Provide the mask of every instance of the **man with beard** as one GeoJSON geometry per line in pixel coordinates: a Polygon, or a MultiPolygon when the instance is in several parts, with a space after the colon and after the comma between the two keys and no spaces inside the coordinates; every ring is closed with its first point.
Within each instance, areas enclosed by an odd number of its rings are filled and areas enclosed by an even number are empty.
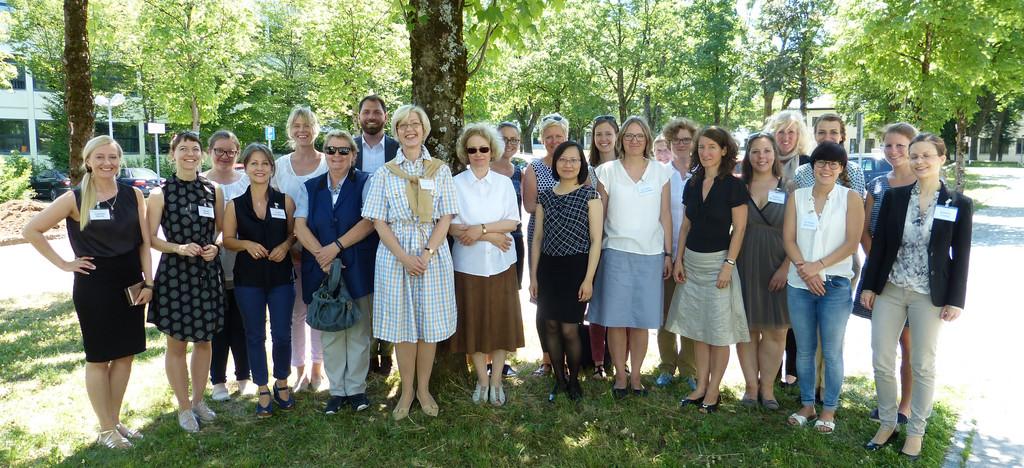
{"type": "Polygon", "coordinates": [[[376,170],[395,157],[399,146],[396,140],[386,135],[384,130],[387,119],[387,112],[384,100],[376,95],[369,95],[360,100],[358,119],[362,133],[354,140],[358,150],[355,163],[356,168],[372,175],[376,170]]]}
{"type": "MultiPolygon", "coordinates": [[[[357,151],[355,162],[355,167],[372,175],[387,162],[395,158],[399,145],[396,140],[386,135],[384,131],[388,116],[384,100],[378,95],[372,94],[365,97],[360,101],[358,117],[361,133],[355,140],[357,151]]],[[[370,345],[370,354],[369,371],[385,376],[389,375],[392,369],[392,353],[395,346],[389,342],[372,338],[370,345]]]]}

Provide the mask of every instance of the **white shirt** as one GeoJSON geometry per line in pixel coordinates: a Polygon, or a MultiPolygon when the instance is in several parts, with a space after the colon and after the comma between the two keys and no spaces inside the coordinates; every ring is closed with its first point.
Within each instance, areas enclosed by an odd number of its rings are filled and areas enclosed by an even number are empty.
{"type": "Polygon", "coordinates": [[[364,135],[362,141],[362,146],[361,150],[363,168],[358,168],[371,174],[385,164],[385,138],[382,134],[380,141],[377,145],[371,146],[364,135]]]}
{"type": "MultiPolygon", "coordinates": [[[[299,192],[299,196],[292,200],[295,204],[294,218],[308,218],[309,206],[309,194],[305,184],[301,184],[299,192]]],[[[339,197],[341,189],[348,177],[344,176],[330,192],[331,194],[332,206],[336,205],[339,197]]],[[[370,184],[366,183],[363,190],[364,198],[370,184]]],[[[328,174],[328,182],[329,186],[333,182],[328,174]]]]}
{"type": "MultiPolygon", "coordinates": [[[[795,190],[792,196],[795,204],[797,229],[796,241],[801,254],[806,262],[818,261],[838,249],[846,240],[846,218],[848,206],[848,193],[851,189],[836,184],[830,192],[820,215],[816,213],[812,193],[813,187],[799,188],[795,190]]],[[[823,280],[826,275],[854,278],[852,256],[848,256],[837,263],[822,270],[819,274],[823,280]]],[[[809,289],[804,281],[800,278],[795,265],[789,270],[787,281],[790,286],[802,289],[809,289]]]]}
{"type": "MultiPolygon", "coordinates": [[[[458,213],[451,223],[472,226],[507,220],[519,221],[520,217],[513,184],[510,178],[490,170],[479,180],[471,170],[467,170],[453,177],[458,207],[458,213]]],[[[491,276],[503,272],[516,262],[516,252],[513,247],[503,252],[490,242],[479,240],[470,246],[464,246],[456,240],[452,254],[454,270],[463,273],[479,276],[491,276]]],[[[511,234],[504,234],[511,239],[511,234]]]]}
{"type": "Polygon", "coordinates": [[[682,202],[685,185],[690,177],[690,173],[682,174],[670,162],[664,165],[671,171],[670,188],[670,208],[672,219],[673,233],[672,231],[673,241],[673,254],[677,253],[679,232],[685,213],[685,207],[682,202]]]}
{"type": "Polygon", "coordinates": [[[301,189],[305,182],[320,175],[326,173],[328,169],[325,157],[321,157],[319,164],[315,170],[308,174],[299,176],[295,173],[291,163],[292,154],[288,154],[280,157],[275,161],[275,172],[271,181],[271,185],[279,191],[284,193],[293,199],[293,201],[298,200],[301,189]]]}
{"type": "Polygon", "coordinates": [[[655,255],[664,253],[664,233],[660,221],[662,188],[670,179],[673,171],[654,160],[650,160],[644,173],[639,182],[634,182],[627,173],[620,160],[605,162],[596,168],[597,177],[604,187],[609,199],[604,227],[605,231],[603,247],[643,255],[655,255]]]}

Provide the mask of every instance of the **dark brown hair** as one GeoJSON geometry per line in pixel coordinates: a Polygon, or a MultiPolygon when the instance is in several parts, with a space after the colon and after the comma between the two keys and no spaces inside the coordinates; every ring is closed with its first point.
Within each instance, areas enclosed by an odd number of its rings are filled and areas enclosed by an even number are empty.
{"type": "Polygon", "coordinates": [[[745,150],[745,156],[742,162],[741,170],[743,182],[748,185],[751,183],[754,173],[750,159],[750,154],[752,143],[760,139],[766,139],[770,142],[773,152],[773,161],[771,171],[772,175],[778,178],[782,178],[782,172],[781,165],[779,161],[780,151],[777,143],[771,134],[764,132],[758,132],[749,136],[746,141],[745,150]]]}
{"type": "MultiPolygon", "coordinates": [[[[620,130],[620,129],[614,116],[610,115],[603,115],[595,118],[592,125],[592,132],[596,132],[597,127],[601,124],[606,123],[612,126],[616,134],[616,141],[620,130]]],[[[589,156],[589,164],[594,167],[598,166],[601,162],[600,152],[598,151],[596,143],[596,138],[592,138],[591,140],[589,156]]],[[[617,147],[613,142],[613,152],[617,152],[617,147]]]]}
{"type": "Polygon", "coordinates": [[[738,144],[727,129],[717,126],[709,126],[701,131],[696,140],[693,151],[691,155],[691,171],[696,179],[703,179],[705,174],[704,169],[700,162],[699,151],[699,138],[706,138],[710,139],[726,150],[726,154],[722,156],[722,161],[715,179],[723,180],[727,176],[731,177],[736,165],[738,162],[738,144]]]}

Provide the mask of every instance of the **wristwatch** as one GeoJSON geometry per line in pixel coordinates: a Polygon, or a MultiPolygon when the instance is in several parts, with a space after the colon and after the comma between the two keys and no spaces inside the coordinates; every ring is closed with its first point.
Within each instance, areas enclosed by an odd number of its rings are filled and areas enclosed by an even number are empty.
{"type": "Polygon", "coordinates": [[[485,235],[486,235],[488,231],[487,232],[486,225],[482,223],[480,226],[481,226],[482,230],[482,234],[485,235]]]}
{"type": "Polygon", "coordinates": [[[434,249],[433,249],[428,246],[423,248],[425,249],[424,250],[428,252],[431,256],[435,253],[434,249]]]}
{"type": "Polygon", "coordinates": [[[733,266],[737,265],[736,264],[736,262],[734,259],[726,258],[724,259],[724,263],[727,263],[733,266]]]}

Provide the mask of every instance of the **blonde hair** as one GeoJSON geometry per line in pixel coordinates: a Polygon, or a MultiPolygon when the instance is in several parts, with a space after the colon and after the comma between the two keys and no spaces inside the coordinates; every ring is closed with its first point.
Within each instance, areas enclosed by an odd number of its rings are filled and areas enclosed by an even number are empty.
{"type": "Polygon", "coordinates": [[[309,107],[299,105],[293,108],[287,120],[286,127],[287,125],[286,131],[288,139],[288,146],[292,149],[296,149],[296,145],[291,133],[291,128],[296,119],[301,118],[305,120],[312,128],[312,140],[315,141],[320,132],[321,128],[317,117],[309,107]]]}
{"type": "Polygon", "coordinates": [[[623,123],[617,136],[616,143],[616,151],[620,159],[625,158],[624,145],[624,137],[626,130],[630,125],[635,124],[640,126],[645,139],[644,158],[649,159],[653,159],[653,150],[654,142],[652,132],[649,126],[644,118],[639,116],[629,116],[623,123]]]}
{"type": "Polygon", "coordinates": [[[543,138],[544,132],[549,128],[556,125],[561,127],[567,139],[569,134],[569,120],[557,113],[554,113],[544,116],[541,120],[539,131],[539,135],[543,138]]]}
{"type": "Polygon", "coordinates": [[[490,149],[490,161],[493,162],[501,158],[504,151],[504,140],[500,138],[495,128],[489,124],[483,123],[475,123],[464,126],[457,143],[457,157],[463,164],[468,165],[468,156],[466,148],[469,138],[476,136],[480,136],[488,140],[488,145],[490,149]]]}
{"type": "Polygon", "coordinates": [[[411,104],[407,104],[396,109],[392,117],[392,134],[398,136],[398,126],[413,113],[419,116],[424,132],[424,142],[431,131],[431,126],[429,118],[423,108],[419,106],[411,104]]]}
{"type": "Polygon", "coordinates": [[[119,161],[123,160],[123,151],[119,144],[111,137],[107,135],[100,135],[89,140],[84,147],[82,153],[82,170],[84,175],[80,183],[80,192],[79,221],[80,229],[84,230],[89,223],[90,219],[90,210],[96,203],[96,190],[94,185],[91,180],[92,169],[87,164],[90,157],[98,148],[109,145],[113,145],[116,149],[119,161]]]}
{"type": "MultiPolygon", "coordinates": [[[[814,144],[814,138],[806,124],[804,117],[799,111],[791,110],[786,110],[773,115],[768,121],[763,130],[770,133],[774,136],[776,132],[781,129],[788,128],[793,125],[797,126],[798,141],[793,151],[798,155],[809,155],[813,148],[814,144]]],[[[790,156],[788,154],[779,156],[790,156]]]]}

